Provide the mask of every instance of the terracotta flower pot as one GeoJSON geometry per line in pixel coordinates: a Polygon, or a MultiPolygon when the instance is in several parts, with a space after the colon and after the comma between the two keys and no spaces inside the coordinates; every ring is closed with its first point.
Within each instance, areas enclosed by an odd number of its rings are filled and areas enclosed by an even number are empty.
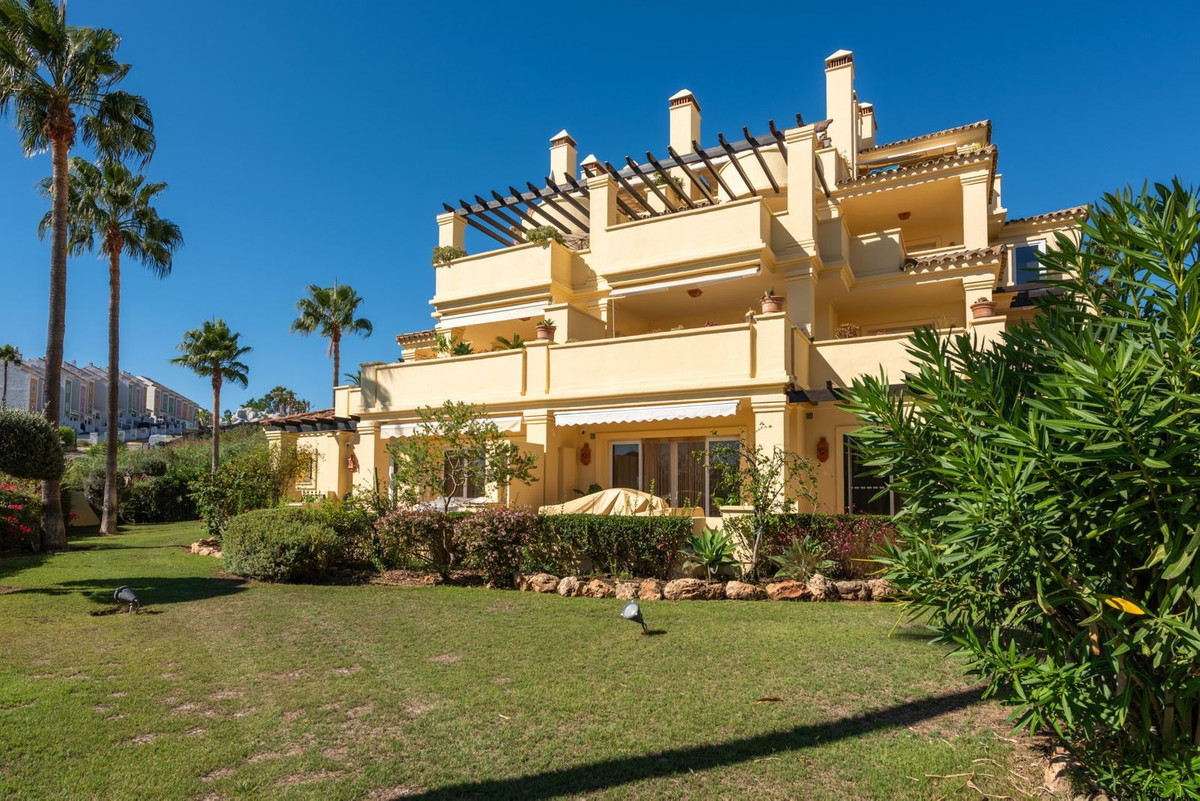
{"type": "Polygon", "coordinates": [[[537,334],[537,339],[540,341],[553,341],[556,328],[556,326],[537,326],[536,330],[537,334]]]}
{"type": "Polygon", "coordinates": [[[769,296],[761,299],[761,310],[763,314],[776,313],[783,311],[783,298],[779,296],[769,296]]]}
{"type": "Polygon", "coordinates": [[[981,319],[995,316],[996,310],[996,301],[977,301],[970,306],[973,315],[973,319],[981,319]]]}

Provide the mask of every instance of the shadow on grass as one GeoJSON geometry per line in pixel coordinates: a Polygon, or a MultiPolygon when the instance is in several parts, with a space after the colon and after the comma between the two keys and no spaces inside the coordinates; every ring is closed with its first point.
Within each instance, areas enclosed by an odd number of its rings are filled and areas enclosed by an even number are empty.
{"type": "Polygon", "coordinates": [[[815,746],[862,735],[875,730],[904,727],[979,703],[981,692],[978,688],[892,706],[862,714],[722,743],[667,750],[642,755],[619,758],[509,779],[495,779],[464,783],[429,791],[412,797],[426,799],[491,798],[535,799],[592,793],[646,779],[664,777],[741,763],[767,756],[777,756],[815,746]]]}
{"type": "Polygon", "coordinates": [[[144,606],[155,606],[172,603],[188,602],[230,595],[246,589],[244,580],[235,578],[173,577],[140,577],[127,579],[120,578],[80,580],[60,583],[52,586],[18,590],[19,594],[38,594],[54,596],[78,594],[97,604],[113,605],[113,592],[121,585],[128,583],[144,606]]]}

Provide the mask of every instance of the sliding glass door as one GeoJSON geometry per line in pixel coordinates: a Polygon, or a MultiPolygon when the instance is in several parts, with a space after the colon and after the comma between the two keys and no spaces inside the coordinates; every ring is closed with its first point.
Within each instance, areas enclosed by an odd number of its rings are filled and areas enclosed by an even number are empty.
{"type": "Polygon", "coordinates": [[[717,506],[729,501],[730,488],[721,486],[718,473],[712,466],[713,459],[731,459],[727,451],[736,454],[737,440],[695,438],[648,439],[635,443],[613,443],[612,448],[612,486],[640,489],[665,499],[673,507],[702,507],[709,516],[718,515],[717,506]]]}

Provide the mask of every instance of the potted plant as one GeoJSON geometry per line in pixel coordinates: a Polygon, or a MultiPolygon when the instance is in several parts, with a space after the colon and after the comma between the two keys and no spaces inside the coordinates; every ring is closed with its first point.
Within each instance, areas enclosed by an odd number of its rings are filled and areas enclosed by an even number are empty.
{"type": "Polygon", "coordinates": [[[779,296],[775,295],[773,288],[766,291],[761,298],[761,310],[763,314],[776,313],[783,311],[783,298],[779,296]]]}
{"type": "Polygon", "coordinates": [[[435,266],[450,266],[455,259],[463,258],[467,256],[467,252],[460,246],[440,246],[433,248],[432,255],[432,264],[435,266]]]}
{"type": "Polygon", "coordinates": [[[973,315],[973,319],[980,319],[995,316],[996,310],[996,304],[995,300],[984,297],[980,297],[970,307],[973,315]]]}
{"type": "Polygon", "coordinates": [[[834,329],[834,339],[849,339],[858,337],[860,333],[860,328],[857,324],[851,323],[843,323],[834,329]]]}
{"type": "Polygon", "coordinates": [[[553,341],[556,326],[553,320],[549,318],[544,318],[536,324],[537,339],[540,341],[553,341]]]}

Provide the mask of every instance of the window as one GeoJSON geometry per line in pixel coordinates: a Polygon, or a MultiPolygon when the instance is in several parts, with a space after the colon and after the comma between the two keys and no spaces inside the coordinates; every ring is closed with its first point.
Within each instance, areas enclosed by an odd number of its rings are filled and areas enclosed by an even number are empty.
{"type": "Polygon", "coordinates": [[[843,438],[844,491],[844,511],[849,514],[865,514],[892,515],[903,505],[894,492],[888,491],[880,495],[888,486],[887,480],[870,474],[863,462],[863,458],[853,445],[853,437],[846,434],[843,438]]]}
{"type": "Polygon", "coordinates": [[[38,394],[38,380],[31,377],[29,385],[29,411],[38,411],[41,407],[38,394]]]}
{"type": "Polygon", "coordinates": [[[64,401],[63,408],[67,410],[73,410],[73,382],[69,379],[65,381],[64,401]]]}
{"type": "Polygon", "coordinates": [[[131,384],[128,388],[128,411],[132,412],[135,408],[135,389],[131,384]]]}
{"type": "Polygon", "coordinates": [[[641,489],[641,470],[640,443],[634,442],[628,443],[613,443],[612,448],[611,477],[611,487],[618,488],[641,489]]]}
{"type": "Polygon", "coordinates": [[[471,499],[483,498],[486,494],[486,488],[483,481],[483,475],[485,466],[482,459],[476,460],[474,464],[469,466],[465,458],[448,452],[445,457],[443,473],[443,492],[445,496],[450,498],[471,499]]]}
{"type": "Polygon", "coordinates": [[[94,397],[95,383],[89,383],[88,387],[87,410],[94,410],[95,408],[94,397]]]}
{"type": "Polygon", "coordinates": [[[316,460],[313,452],[306,450],[297,450],[298,476],[297,485],[308,486],[312,486],[315,484],[316,472],[316,460]]]}
{"type": "Polygon", "coordinates": [[[1031,242],[1014,245],[1012,249],[1012,268],[1013,282],[1018,285],[1039,282],[1043,277],[1042,269],[1040,263],[1040,255],[1046,252],[1045,240],[1037,240],[1031,242]]]}
{"type": "Polygon", "coordinates": [[[715,450],[719,458],[730,458],[726,451],[736,452],[737,440],[695,438],[649,439],[640,442],[616,443],[612,444],[612,487],[642,490],[663,498],[673,507],[703,507],[710,516],[718,514],[717,508],[730,493],[730,487],[718,486],[719,477],[712,465],[715,450]]]}

